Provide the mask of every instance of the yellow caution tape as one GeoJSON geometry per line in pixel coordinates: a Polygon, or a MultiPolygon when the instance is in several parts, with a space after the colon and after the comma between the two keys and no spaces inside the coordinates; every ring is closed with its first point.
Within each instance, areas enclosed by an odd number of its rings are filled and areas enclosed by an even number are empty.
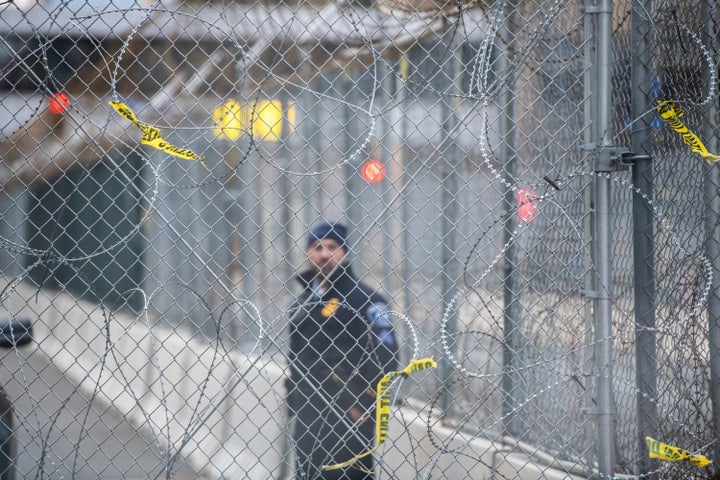
{"type": "Polygon", "coordinates": [[[710,153],[699,138],[683,124],[680,118],[684,113],[682,110],[675,106],[674,102],[670,100],[665,100],[658,103],[657,110],[663,120],[674,130],[682,136],[684,143],[688,145],[692,151],[700,154],[708,163],[720,160],[720,156],[710,153]]]}
{"type": "Polygon", "coordinates": [[[649,452],[649,457],[663,460],[674,461],[678,461],[687,460],[694,465],[700,467],[705,467],[713,462],[703,455],[697,454],[691,454],[686,450],[665,444],[648,436],[647,435],[646,440],[649,452]]]}
{"type": "Polygon", "coordinates": [[[140,122],[136,115],[128,106],[121,102],[117,101],[110,101],[109,104],[122,116],[139,127],[143,134],[141,139],[141,143],[165,152],[176,157],[188,160],[198,160],[204,164],[205,155],[196,155],[192,150],[178,147],[169,143],[162,138],[161,130],[155,127],[140,122]]]}
{"type": "Polygon", "coordinates": [[[387,437],[390,414],[390,410],[391,402],[389,388],[391,379],[397,376],[404,376],[438,366],[432,358],[423,358],[425,359],[413,360],[404,370],[390,372],[383,377],[377,384],[376,416],[376,446],[369,450],[352,458],[346,462],[330,465],[322,465],[323,470],[335,470],[348,467],[352,465],[360,459],[370,455],[380,447],[387,437]]]}

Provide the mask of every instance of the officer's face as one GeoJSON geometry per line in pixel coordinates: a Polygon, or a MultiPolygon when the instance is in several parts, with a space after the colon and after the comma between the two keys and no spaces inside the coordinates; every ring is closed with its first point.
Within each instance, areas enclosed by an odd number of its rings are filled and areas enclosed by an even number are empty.
{"type": "Polygon", "coordinates": [[[347,252],[333,239],[320,239],[312,243],[308,249],[308,255],[310,266],[315,272],[324,276],[328,276],[342,260],[347,252]]]}

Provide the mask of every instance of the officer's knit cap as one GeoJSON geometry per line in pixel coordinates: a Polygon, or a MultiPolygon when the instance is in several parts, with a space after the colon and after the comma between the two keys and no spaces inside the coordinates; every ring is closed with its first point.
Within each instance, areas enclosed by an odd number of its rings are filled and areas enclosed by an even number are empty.
{"type": "Polygon", "coordinates": [[[344,225],[337,223],[324,222],[316,225],[309,231],[307,238],[306,249],[307,249],[316,241],[322,239],[331,239],[336,241],[346,252],[348,251],[347,238],[347,229],[344,225]]]}

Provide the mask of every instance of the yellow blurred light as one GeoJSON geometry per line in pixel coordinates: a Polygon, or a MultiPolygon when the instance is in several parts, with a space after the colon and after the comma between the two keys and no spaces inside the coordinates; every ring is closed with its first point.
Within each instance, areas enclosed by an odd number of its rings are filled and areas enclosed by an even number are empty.
{"type": "Polygon", "coordinates": [[[283,115],[282,102],[279,100],[262,100],[245,107],[249,109],[249,113],[252,117],[252,129],[253,137],[258,140],[273,141],[278,141],[281,139],[283,124],[283,115]]]}
{"type": "Polygon", "coordinates": [[[224,140],[236,141],[244,134],[251,134],[255,140],[264,141],[278,141],[282,138],[283,130],[283,124],[287,123],[289,133],[293,133],[296,121],[296,108],[294,103],[289,104],[287,110],[283,111],[282,100],[259,100],[242,105],[234,100],[230,100],[215,110],[212,115],[214,123],[213,131],[216,138],[224,140]]]}
{"type": "Polygon", "coordinates": [[[235,141],[239,139],[244,130],[243,113],[241,105],[237,102],[233,100],[229,100],[223,105],[217,108],[213,111],[212,116],[215,126],[213,130],[215,137],[219,139],[235,141]]]}
{"type": "Polygon", "coordinates": [[[288,130],[288,133],[291,134],[295,132],[296,122],[297,117],[296,106],[294,102],[289,102],[286,112],[286,118],[288,130]]]}

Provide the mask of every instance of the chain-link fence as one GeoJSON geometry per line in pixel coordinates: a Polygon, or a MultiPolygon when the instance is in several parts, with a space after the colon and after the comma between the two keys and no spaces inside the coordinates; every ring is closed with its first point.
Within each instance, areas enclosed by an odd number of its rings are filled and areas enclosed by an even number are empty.
{"type": "Polygon", "coordinates": [[[718,471],[702,459],[719,459],[720,259],[718,176],[718,8],[715,2],[506,0],[471,3],[424,0],[111,2],[14,0],[0,3],[0,142],[0,259],[5,349],[1,369],[0,466],[5,478],[510,478],[629,477],[714,478],[718,471]],[[681,449],[674,460],[651,457],[646,437],[681,449]],[[346,226],[322,231],[309,231],[325,220],[346,226]],[[32,325],[32,342],[24,344],[25,319],[32,325]],[[312,273],[312,260],[335,267],[312,273]]]}

